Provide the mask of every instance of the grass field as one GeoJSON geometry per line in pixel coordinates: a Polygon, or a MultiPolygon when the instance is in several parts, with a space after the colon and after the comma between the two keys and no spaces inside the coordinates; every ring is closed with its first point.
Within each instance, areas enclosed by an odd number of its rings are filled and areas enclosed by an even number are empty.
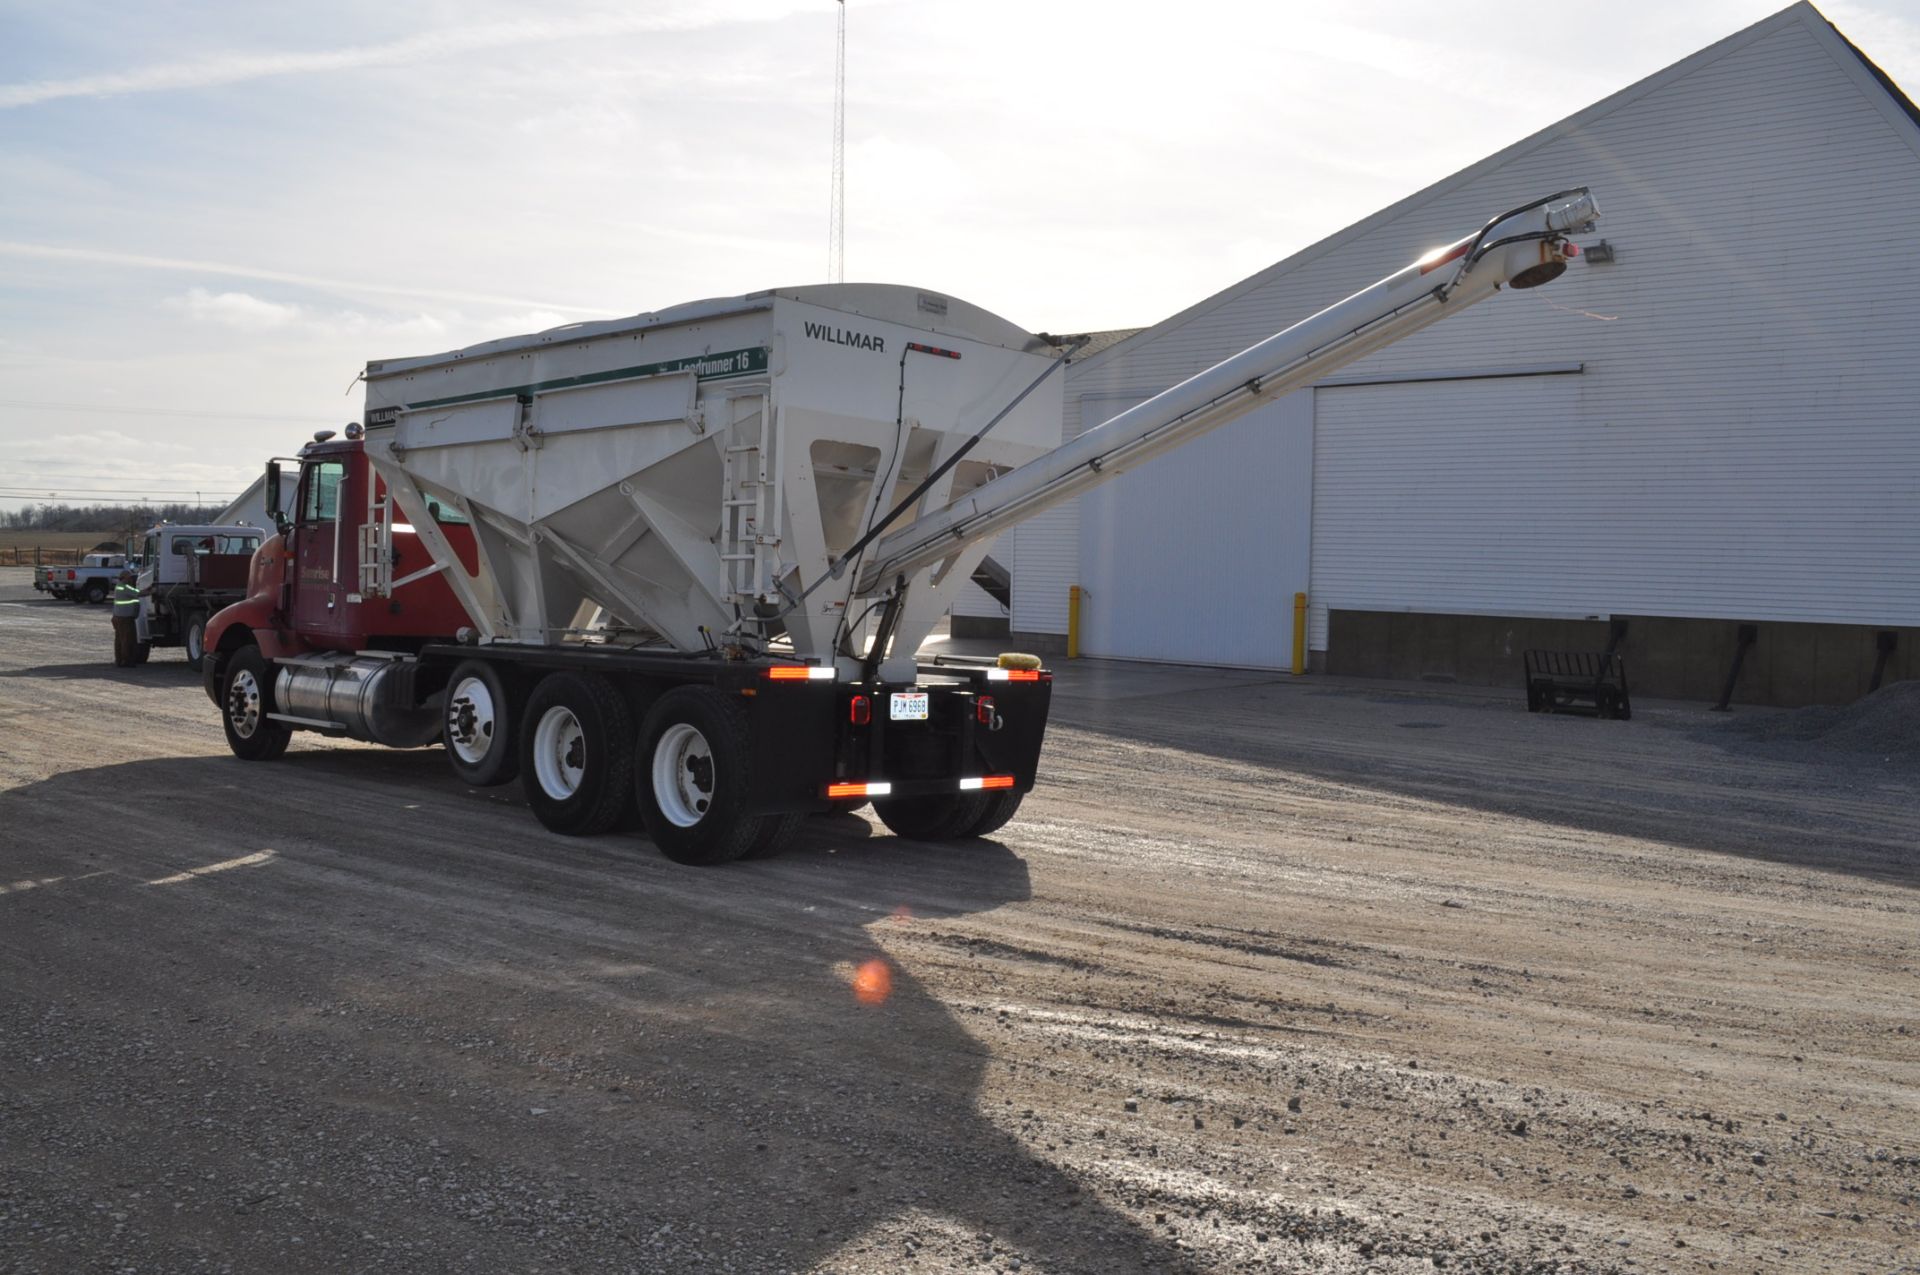
{"type": "Polygon", "coordinates": [[[108,541],[119,543],[119,534],[111,531],[79,531],[73,532],[0,530],[0,565],[32,565],[35,560],[35,549],[41,550],[43,561],[69,563],[93,549],[96,544],[108,541]]]}

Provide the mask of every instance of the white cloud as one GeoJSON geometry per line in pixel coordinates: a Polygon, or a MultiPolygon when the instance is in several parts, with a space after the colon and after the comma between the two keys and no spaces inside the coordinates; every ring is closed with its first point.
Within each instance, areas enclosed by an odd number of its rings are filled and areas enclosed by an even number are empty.
{"type": "Polygon", "coordinates": [[[585,316],[606,317],[605,309],[571,306],[553,302],[475,293],[353,281],[211,261],[151,256],[113,250],[7,241],[0,241],[0,255],[13,255],[36,259],[131,267],[156,270],[219,275],[291,284],[339,293],[406,297],[477,304],[538,308],[585,316]]]}
{"type": "Polygon", "coordinates": [[[263,331],[283,328],[301,317],[302,312],[299,306],[275,303],[241,292],[212,293],[200,288],[193,288],[183,297],[171,298],[165,303],[171,308],[179,310],[198,321],[209,321],[248,331],[263,331]]]}
{"type": "Polygon", "coordinates": [[[691,30],[769,20],[818,6],[762,0],[758,3],[730,3],[723,18],[715,18],[700,6],[686,5],[644,14],[600,14],[564,20],[529,20],[481,24],[427,31],[395,41],[310,52],[228,53],[122,71],[0,86],[0,109],[28,106],[61,99],[104,97],[169,90],[201,88],[279,76],[340,71],[442,60],[469,52],[559,41],[652,32],[691,30]]]}
{"type": "Polygon", "coordinates": [[[229,291],[216,293],[196,287],[181,295],[164,299],[161,305],[196,322],[216,324],[244,332],[300,335],[363,344],[369,340],[400,342],[425,348],[470,343],[495,337],[542,331],[576,321],[555,311],[536,308],[508,313],[474,314],[458,310],[407,313],[317,309],[270,300],[245,292],[229,291]]]}

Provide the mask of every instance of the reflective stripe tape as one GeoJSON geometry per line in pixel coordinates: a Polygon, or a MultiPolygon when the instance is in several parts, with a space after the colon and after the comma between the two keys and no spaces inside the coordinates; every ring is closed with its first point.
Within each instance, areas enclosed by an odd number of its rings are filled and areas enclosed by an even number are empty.
{"type": "Polygon", "coordinates": [[[836,799],[856,797],[875,797],[891,795],[891,783],[886,781],[880,782],[841,782],[829,784],[826,790],[826,796],[830,799],[836,799]]]}
{"type": "Polygon", "coordinates": [[[781,681],[814,680],[834,680],[837,676],[837,668],[833,666],[824,666],[775,665],[767,669],[765,674],[770,680],[781,681]]]}

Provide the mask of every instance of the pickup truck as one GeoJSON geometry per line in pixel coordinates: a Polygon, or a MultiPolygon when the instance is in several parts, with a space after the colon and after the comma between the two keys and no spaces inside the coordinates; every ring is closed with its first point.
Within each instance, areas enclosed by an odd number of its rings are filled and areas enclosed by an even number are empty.
{"type": "Polygon", "coordinates": [[[135,662],[144,663],[153,645],[184,647],[189,667],[199,671],[204,653],[203,636],[207,618],[245,597],[251,559],[266,534],[251,526],[159,524],[146,533],[138,583],[142,593],[135,662]]]}
{"type": "Polygon", "coordinates": [[[138,565],[138,560],[125,554],[113,553],[93,553],[85,556],[80,564],[70,567],[36,567],[34,587],[56,598],[64,598],[75,603],[84,602],[97,604],[106,600],[120,571],[138,565]]]}

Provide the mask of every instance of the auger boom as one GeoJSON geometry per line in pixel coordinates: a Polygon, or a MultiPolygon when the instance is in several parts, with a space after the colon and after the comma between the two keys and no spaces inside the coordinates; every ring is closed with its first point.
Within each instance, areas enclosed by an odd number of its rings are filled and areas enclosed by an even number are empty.
{"type": "Polygon", "coordinates": [[[1264,402],[1309,383],[1492,295],[1499,287],[1530,288],[1557,278],[1576,249],[1565,236],[1591,229],[1599,212],[1585,188],[1561,193],[1495,218],[1478,234],[1431,253],[1394,274],[1087,431],[1044,456],[975,489],[965,497],[880,539],[862,571],[861,593],[950,557],[958,546],[986,538],[1234,420],[1264,402]]]}

